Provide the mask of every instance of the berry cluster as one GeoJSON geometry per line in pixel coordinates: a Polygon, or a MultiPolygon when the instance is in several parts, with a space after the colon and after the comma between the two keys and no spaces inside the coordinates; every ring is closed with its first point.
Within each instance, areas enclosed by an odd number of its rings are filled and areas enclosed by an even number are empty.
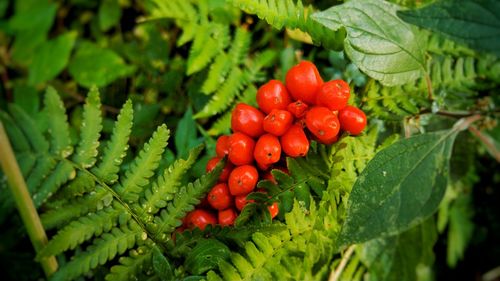
{"type": "MultiPolygon", "coordinates": [[[[278,168],[287,172],[286,168],[280,167],[279,162],[285,157],[304,157],[308,152],[310,138],[324,144],[332,144],[338,140],[339,132],[343,131],[353,135],[361,134],[366,125],[366,116],[359,108],[347,105],[350,95],[349,85],[342,80],[323,81],[315,65],[307,61],[303,61],[290,69],[286,75],[285,84],[277,80],[272,80],[260,87],[256,97],[259,108],[242,103],[236,105],[231,117],[231,127],[234,134],[219,136],[216,145],[216,156],[209,161],[206,167],[207,172],[213,170],[219,161],[227,156],[229,160],[223,169],[218,181],[198,208],[188,214],[184,221],[184,227],[197,227],[204,229],[207,224],[232,225],[242,209],[249,202],[246,198],[256,187],[259,177],[273,180],[269,168],[278,168]]],[[[278,204],[276,202],[268,208],[272,219],[278,214],[278,204]]]]}

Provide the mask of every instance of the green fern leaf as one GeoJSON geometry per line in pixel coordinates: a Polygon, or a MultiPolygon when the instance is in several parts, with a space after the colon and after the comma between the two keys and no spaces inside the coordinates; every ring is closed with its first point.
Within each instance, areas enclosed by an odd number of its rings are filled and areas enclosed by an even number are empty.
{"type": "Polygon", "coordinates": [[[92,87],[87,98],[86,103],[84,106],[83,118],[80,141],[75,153],[72,159],[75,163],[80,164],[83,168],[87,168],[91,167],[95,164],[98,151],[100,133],[102,129],[102,120],[100,108],[101,104],[97,87],[92,87]]]}
{"type": "Polygon", "coordinates": [[[73,198],[77,196],[81,196],[86,193],[94,190],[95,186],[95,181],[93,177],[88,173],[82,171],[78,171],[75,179],[70,182],[62,189],[55,195],[56,199],[62,199],[65,203],[67,198],[73,198]]]}
{"type": "Polygon", "coordinates": [[[152,15],[151,19],[165,18],[169,18],[183,20],[192,21],[198,18],[197,12],[189,1],[167,0],[154,0],[153,2],[155,5],[155,9],[152,10],[152,15]]]}
{"type": "Polygon", "coordinates": [[[312,7],[304,7],[301,1],[287,0],[230,0],[231,3],[249,14],[256,14],[259,18],[264,20],[278,30],[284,27],[292,29],[299,29],[309,34],[316,45],[323,45],[328,48],[336,50],[342,49],[345,32],[341,30],[333,33],[313,20],[308,18],[314,11],[312,7]]]}
{"type": "Polygon", "coordinates": [[[247,57],[251,42],[251,33],[245,29],[240,27],[236,29],[235,35],[230,48],[228,55],[231,62],[233,66],[237,66],[242,62],[245,57],[247,57]]]}
{"type": "Polygon", "coordinates": [[[149,178],[153,176],[156,169],[160,165],[160,160],[168,141],[170,132],[165,125],[161,125],[153,134],[149,142],[145,144],[143,148],[126,172],[122,183],[116,185],[115,189],[123,198],[128,203],[132,203],[138,200],[143,187],[149,183],[149,178]]]}
{"type": "Polygon", "coordinates": [[[103,208],[110,205],[113,200],[113,196],[102,187],[98,186],[95,190],[87,195],[70,201],[62,207],[50,210],[41,214],[42,223],[45,229],[51,229],[86,214],[103,208]]]}
{"type": "Polygon", "coordinates": [[[103,264],[112,259],[118,254],[123,254],[128,249],[132,248],[141,237],[143,233],[141,228],[135,223],[130,223],[130,227],[114,228],[112,229],[111,233],[106,233],[94,240],[93,244],[88,247],[85,251],[75,255],[73,259],[62,267],[52,276],[51,280],[55,281],[72,280],[98,266],[103,264]]]}
{"type": "Polygon", "coordinates": [[[111,266],[110,273],[106,275],[105,280],[110,281],[114,281],[133,280],[137,278],[137,275],[141,273],[141,271],[147,271],[151,266],[151,260],[152,252],[150,247],[145,246],[141,246],[136,249],[131,250],[128,256],[124,256],[120,257],[119,261],[119,265],[111,266]]]}
{"type": "Polygon", "coordinates": [[[67,161],[60,161],[57,165],[54,171],[51,172],[49,176],[45,179],[40,187],[33,196],[33,202],[37,208],[39,207],[61,187],[65,183],[69,180],[75,177],[76,172],[73,166],[67,161]]]}
{"type": "Polygon", "coordinates": [[[93,237],[109,231],[116,226],[118,217],[124,210],[122,209],[108,207],[95,213],[90,213],[86,216],[81,217],[77,220],[73,221],[69,224],[60,230],[38,254],[37,257],[38,261],[42,258],[57,255],[69,249],[72,249],[93,237]]]}
{"type": "Polygon", "coordinates": [[[190,51],[187,62],[187,70],[186,74],[191,75],[201,70],[207,66],[217,54],[220,49],[217,40],[211,36],[213,31],[214,27],[205,25],[199,25],[198,30],[196,34],[192,45],[190,51]]]}
{"type": "Polygon", "coordinates": [[[228,108],[228,107],[237,95],[239,91],[243,88],[246,83],[243,72],[238,68],[234,68],[221,88],[216,92],[212,98],[204,107],[201,111],[194,115],[194,118],[198,119],[201,118],[206,118],[217,114],[228,108]]]}
{"type": "Polygon", "coordinates": [[[33,119],[28,116],[21,108],[14,104],[11,104],[7,107],[9,108],[9,112],[29,142],[31,146],[33,151],[40,152],[38,153],[48,152],[49,148],[49,144],[38,127],[35,123],[33,119]]]}
{"type": "Polygon", "coordinates": [[[179,191],[179,187],[181,184],[181,179],[196,161],[204,146],[201,145],[191,150],[186,160],[182,159],[176,160],[169,168],[165,169],[163,175],[159,175],[153,185],[145,191],[144,198],[140,204],[143,212],[140,216],[141,220],[149,223],[152,219],[152,215],[156,214],[159,209],[166,207],[167,203],[173,199],[175,194],[179,191]]]}
{"type": "Polygon", "coordinates": [[[172,201],[167,204],[166,208],[161,211],[159,215],[155,216],[154,223],[149,223],[148,226],[151,233],[154,233],[154,239],[158,241],[167,241],[170,239],[170,235],[177,227],[181,225],[181,221],[189,211],[193,210],[195,206],[199,203],[202,198],[217,181],[225,161],[220,161],[212,172],[202,176],[194,182],[188,184],[180,189],[172,201]]]}
{"type": "Polygon", "coordinates": [[[49,133],[52,137],[51,146],[51,152],[61,157],[65,158],[72,154],[73,148],[70,143],[69,126],[66,115],[64,106],[62,101],[54,88],[48,87],[46,92],[44,101],[45,107],[46,115],[50,117],[48,119],[49,133]]]}
{"type": "Polygon", "coordinates": [[[26,183],[31,194],[34,194],[43,181],[56,166],[57,162],[52,158],[47,155],[43,155],[46,157],[38,157],[34,167],[28,176],[26,183]]]}
{"type": "Polygon", "coordinates": [[[202,92],[207,95],[211,94],[216,91],[220,84],[224,82],[231,66],[229,57],[226,53],[221,52],[216,58],[213,64],[211,64],[209,72],[207,78],[203,84],[202,88],[202,92]]]}
{"type": "Polygon", "coordinates": [[[129,99],[122,108],[115,124],[111,138],[106,147],[103,154],[104,156],[98,166],[92,169],[92,172],[99,178],[108,184],[114,183],[118,178],[119,169],[128,148],[128,140],[131,132],[133,117],[133,109],[131,101],[129,99]]]}
{"type": "Polygon", "coordinates": [[[0,121],[2,122],[9,137],[10,142],[13,147],[13,149],[17,152],[31,151],[30,145],[27,139],[21,130],[12,118],[4,111],[0,111],[0,121]]]}

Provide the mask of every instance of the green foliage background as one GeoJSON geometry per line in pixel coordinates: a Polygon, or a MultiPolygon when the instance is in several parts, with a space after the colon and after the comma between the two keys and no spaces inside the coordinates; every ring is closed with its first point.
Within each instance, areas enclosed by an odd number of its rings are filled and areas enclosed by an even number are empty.
{"type": "Polygon", "coordinates": [[[385,1],[205,0],[93,1],[5,0],[0,2],[0,118],[8,133],[45,228],[54,240],[38,255],[33,251],[10,197],[5,176],[0,173],[0,267],[5,280],[32,280],[44,277],[34,258],[57,255],[61,268],[52,280],[88,279],[193,280],[326,280],[343,261],[347,261],[339,280],[432,280],[473,278],[498,266],[500,231],[500,180],[498,158],[500,130],[497,124],[500,82],[500,6],[494,1],[420,1],[385,1]],[[254,104],[257,87],[271,79],[283,79],[287,70],[303,58],[315,62],[325,80],[342,78],[350,82],[353,94],[350,103],[362,107],[369,119],[369,128],[359,137],[345,136],[331,147],[314,144],[307,159],[286,159],[292,176],[274,171],[278,184],[265,181],[259,183],[272,197],[252,195],[259,205],[246,208],[233,229],[216,227],[170,236],[184,215],[198,203],[216,178],[216,173],[205,175],[205,164],[214,154],[217,135],[229,133],[230,113],[237,101],[254,104]],[[467,127],[453,126],[459,119],[477,114],[482,118],[472,125],[480,135],[462,131],[467,127]],[[264,205],[280,201],[279,219],[271,222],[264,205]],[[346,247],[355,243],[351,257],[343,260],[346,247]],[[443,10],[450,11],[450,18],[441,20],[443,10]]]}

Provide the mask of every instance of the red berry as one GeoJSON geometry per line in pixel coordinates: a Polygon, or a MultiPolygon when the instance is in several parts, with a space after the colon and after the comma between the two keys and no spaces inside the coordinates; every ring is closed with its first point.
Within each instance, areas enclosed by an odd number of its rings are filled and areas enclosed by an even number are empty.
{"type": "Polygon", "coordinates": [[[253,152],[255,145],[255,141],[248,136],[242,133],[236,132],[230,136],[229,143],[229,152],[228,157],[231,162],[236,165],[245,165],[253,163],[253,152]]]}
{"type": "Polygon", "coordinates": [[[215,209],[220,210],[226,209],[230,207],[233,199],[229,191],[228,185],[225,183],[219,183],[212,188],[208,194],[207,198],[210,205],[211,206],[215,209]]]}
{"type": "Polygon", "coordinates": [[[244,195],[235,196],[235,204],[236,208],[240,211],[249,203],[253,203],[255,201],[253,200],[248,200],[245,198],[249,195],[248,194],[244,194],[244,195]]]}
{"type": "MultiPolygon", "coordinates": [[[[233,168],[233,165],[229,162],[227,162],[222,170],[218,180],[222,182],[224,182],[228,180],[229,175],[233,168]]],[[[207,162],[206,169],[206,173],[211,172],[222,159],[223,158],[217,157],[213,157],[207,162]]]]}
{"type": "Polygon", "coordinates": [[[308,105],[303,102],[299,100],[292,103],[291,103],[287,106],[287,110],[291,113],[297,118],[301,118],[304,117],[308,109],[308,105]]]}
{"type": "Polygon", "coordinates": [[[336,139],[340,129],[339,121],[337,117],[331,110],[326,107],[321,107],[317,106],[312,108],[307,112],[306,117],[306,125],[310,132],[322,143],[329,144],[333,143],[336,139]]]}
{"type": "Polygon", "coordinates": [[[350,90],[349,86],[345,81],[341,80],[333,80],[323,84],[320,89],[317,95],[316,102],[317,106],[323,106],[333,111],[337,111],[342,109],[346,106],[350,96],[350,90]]]}
{"type": "Polygon", "coordinates": [[[315,65],[308,61],[303,61],[298,64],[294,66],[287,72],[285,80],[286,82],[286,87],[294,100],[301,100],[311,105],[316,102],[316,96],[320,86],[324,83],[315,65]]]}
{"type": "Polygon", "coordinates": [[[278,138],[270,134],[263,134],[258,140],[255,146],[254,153],[254,157],[257,163],[263,166],[274,164],[280,160],[281,152],[281,146],[278,138]]]}
{"type": "Polygon", "coordinates": [[[205,210],[201,209],[196,209],[190,213],[186,216],[187,228],[188,226],[191,230],[192,229],[196,227],[200,228],[203,231],[208,224],[214,225],[217,224],[217,220],[215,216],[211,213],[205,210]]]}
{"type": "Polygon", "coordinates": [[[264,114],[256,108],[249,105],[242,103],[238,103],[232,113],[231,118],[231,127],[234,132],[241,132],[251,137],[257,137],[263,134],[264,132],[262,124],[264,118],[264,114]]]}
{"type": "Polygon", "coordinates": [[[228,186],[229,184],[230,193],[234,196],[247,194],[251,192],[255,187],[257,183],[258,179],[258,173],[257,169],[253,166],[249,165],[244,165],[235,168],[231,173],[229,177],[228,186]]]}
{"type": "Polygon", "coordinates": [[[223,226],[228,226],[233,225],[236,218],[237,218],[237,214],[235,210],[231,208],[224,210],[220,210],[218,213],[218,220],[220,225],[223,226]]]}
{"type": "Polygon", "coordinates": [[[274,109],[263,119],[263,129],[267,132],[276,136],[280,136],[284,134],[293,123],[293,115],[289,111],[283,110],[274,109]]]}
{"type": "Polygon", "coordinates": [[[216,146],[216,155],[221,158],[225,156],[229,153],[229,138],[231,138],[227,135],[222,135],[217,139],[216,146]]]}
{"type": "Polygon", "coordinates": [[[276,80],[271,80],[260,87],[257,93],[256,97],[260,110],[268,114],[274,109],[285,109],[287,105],[291,102],[291,98],[285,86],[280,81],[276,80]]]}
{"type": "Polygon", "coordinates": [[[279,207],[277,202],[275,202],[270,206],[268,206],[268,209],[270,213],[271,217],[271,218],[275,218],[278,215],[279,211],[279,207]]]}
{"type": "Polygon", "coordinates": [[[353,106],[347,106],[339,112],[339,118],[341,129],[348,132],[352,135],[357,135],[361,133],[366,126],[367,122],[366,116],[364,112],[358,108],[353,106]]]}
{"type": "Polygon", "coordinates": [[[293,124],[290,128],[280,139],[282,149],[288,156],[293,157],[305,156],[307,154],[309,147],[309,141],[302,128],[299,124],[293,124]]]}

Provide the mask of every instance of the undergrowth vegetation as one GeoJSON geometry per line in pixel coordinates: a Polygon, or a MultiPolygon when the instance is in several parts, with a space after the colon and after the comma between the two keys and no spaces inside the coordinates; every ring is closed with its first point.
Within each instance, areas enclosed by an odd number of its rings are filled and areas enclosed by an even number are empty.
{"type": "Polygon", "coordinates": [[[89,1],[8,0],[0,2],[0,120],[14,152],[20,171],[49,240],[37,253],[32,249],[9,186],[6,166],[15,165],[3,160],[0,175],[0,266],[4,280],[33,280],[45,277],[38,263],[55,256],[58,266],[45,275],[48,280],[434,280],[477,277],[498,266],[498,241],[500,134],[497,123],[500,79],[500,5],[494,0],[383,1],[235,0],[159,0],[139,1],[117,0],[89,1]],[[256,202],[243,210],[233,227],[210,226],[177,232],[187,214],[195,208],[215,184],[227,158],[214,170],[206,174],[205,165],[214,155],[217,136],[230,133],[232,110],[240,101],[254,106],[257,89],[270,78],[284,80],[286,72],[300,60],[314,61],[325,81],[344,78],[351,86],[350,104],[364,109],[369,125],[360,136],[343,135],[332,146],[313,142],[307,156],[285,159],[289,174],[276,169],[271,171],[275,181],[261,180],[257,185],[268,193],[249,196],[256,202]],[[279,202],[279,215],[272,221],[265,206],[271,202],[279,202]],[[481,265],[475,265],[480,254],[484,259],[481,265]]]}

